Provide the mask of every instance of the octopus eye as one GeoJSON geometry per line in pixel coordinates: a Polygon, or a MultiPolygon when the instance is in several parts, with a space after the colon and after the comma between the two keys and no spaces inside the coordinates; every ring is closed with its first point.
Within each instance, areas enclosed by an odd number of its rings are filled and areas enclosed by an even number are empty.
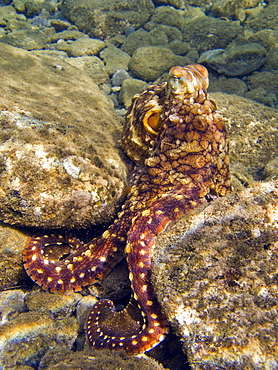
{"type": "Polygon", "coordinates": [[[162,110],[156,107],[148,111],[145,115],[143,121],[143,125],[145,129],[149,134],[157,136],[155,135],[157,135],[162,124],[161,111],[162,110]]]}

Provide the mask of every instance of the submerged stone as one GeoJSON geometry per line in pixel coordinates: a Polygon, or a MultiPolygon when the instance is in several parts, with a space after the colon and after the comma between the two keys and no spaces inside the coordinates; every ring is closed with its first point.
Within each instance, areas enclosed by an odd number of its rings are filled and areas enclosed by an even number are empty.
{"type": "Polygon", "coordinates": [[[194,369],[258,369],[277,369],[278,348],[277,337],[278,324],[276,319],[278,312],[277,294],[278,290],[277,277],[278,249],[278,181],[268,183],[258,183],[253,187],[217,200],[191,212],[169,226],[166,232],[159,235],[156,241],[153,272],[155,284],[160,302],[168,319],[184,341],[184,349],[194,369]]]}
{"type": "Polygon", "coordinates": [[[82,31],[89,34],[90,36],[104,39],[124,32],[127,25],[132,26],[137,28],[143,25],[154,11],[154,6],[151,0],[132,0],[128,1],[116,0],[111,1],[111,0],[69,0],[62,3],[62,13],[82,31]]]}
{"type": "Polygon", "coordinates": [[[2,93],[0,99],[0,120],[2,128],[0,138],[0,220],[11,224],[49,228],[74,228],[86,227],[98,223],[109,222],[114,216],[119,202],[125,194],[126,168],[120,157],[118,143],[119,121],[107,99],[90,77],[60,59],[35,54],[3,44],[1,45],[0,66],[2,73],[2,93]]]}
{"type": "Polygon", "coordinates": [[[254,71],[261,67],[265,62],[267,58],[267,52],[265,48],[259,44],[255,43],[249,43],[241,45],[228,47],[226,50],[220,49],[210,50],[202,54],[197,62],[207,64],[211,68],[215,70],[219,73],[222,73],[227,76],[240,76],[249,74],[254,71]]]}

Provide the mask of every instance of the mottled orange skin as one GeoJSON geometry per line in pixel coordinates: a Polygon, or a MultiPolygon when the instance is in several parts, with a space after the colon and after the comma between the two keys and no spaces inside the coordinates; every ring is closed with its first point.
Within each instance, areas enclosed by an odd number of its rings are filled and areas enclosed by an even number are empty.
{"type": "Polygon", "coordinates": [[[127,153],[138,165],[133,175],[131,191],[118,218],[101,237],[84,244],[73,238],[65,239],[60,236],[60,243],[71,244],[73,248],[68,257],[63,261],[52,260],[46,251],[47,245],[56,243],[57,236],[44,236],[31,238],[28,242],[24,254],[25,267],[29,275],[44,289],[61,292],[71,289],[78,290],[107,274],[110,270],[123,256],[127,257],[131,283],[134,296],[125,310],[121,312],[115,312],[113,302],[101,299],[92,309],[88,316],[86,327],[88,341],[91,346],[97,348],[123,349],[129,354],[142,353],[154,347],[163,339],[168,330],[167,323],[162,313],[151,283],[152,252],[156,236],[165,229],[168,223],[196,207],[219,196],[223,196],[231,190],[226,132],[222,119],[216,113],[215,103],[207,98],[208,72],[203,66],[195,64],[184,67],[174,67],[170,70],[168,81],[160,85],[152,86],[134,97],[128,112],[122,138],[122,146],[127,153]]]}

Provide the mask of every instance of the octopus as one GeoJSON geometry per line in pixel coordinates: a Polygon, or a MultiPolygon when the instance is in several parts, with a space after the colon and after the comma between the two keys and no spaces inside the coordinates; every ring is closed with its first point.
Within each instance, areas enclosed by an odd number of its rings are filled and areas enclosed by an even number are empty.
{"type": "Polygon", "coordinates": [[[88,343],[91,347],[99,349],[123,350],[130,355],[146,352],[161,342],[168,333],[169,328],[157,298],[151,281],[152,269],[152,257],[157,235],[163,231],[169,223],[195,208],[220,196],[225,196],[231,189],[228,149],[225,125],[216,111],[216,104],[208,98],[207,90],[209,82],[207,68],[198,64],[192,64],[185,67],[176,66],[171,68],[166,82],[148,87],[142,93],[135,95],[128,110],[122,136],[122,147],[128,155],[136,164],[131,180],[130,192],[115,222],[100,236],[85,244],[70,235],[36,235],[28,239],[23,255],[25,269],[31,278],[45,290],[62,293],[68,290],[80,291],[83,287],[105,277],[120,260],[126,257],[132,289],[132,294],[129,304],[121,311],[117,310],[111,300],[101,299],[91,309],[88,315],[85,329],[88,343]],[[68,247],[63,258],[55,258],[53,250],[68,247]]]}

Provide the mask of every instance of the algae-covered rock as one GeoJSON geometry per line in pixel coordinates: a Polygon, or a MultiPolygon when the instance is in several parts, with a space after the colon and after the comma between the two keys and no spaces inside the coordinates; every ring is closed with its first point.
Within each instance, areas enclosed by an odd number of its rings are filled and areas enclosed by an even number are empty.
{"type": "Polygon", "coordinates": [[[0,310],[1,314],[0,323],[1,326],[6,323],[13,320],[13,319],[21,313],[27,311],[27,306],[25,300],[26,292],[20,289],[16,290],[10,290],[0,291],[0,310]]]}
{"type": "MultiPolygon", "coordinates": [[[[23,233],[11,227],[0,224],[0,253],[1,257],[0,262],[0,291],[8,289],[16,285],[26,277],[25,273],[23,269],[22,262],[22,252],[24,248],[26,241],[26,235],[23,233]]],[[[1,315],[4,312],[0,309],[1,315]]]]}
{"type": "Polygon", "coordinates": [[[245,94],[245,97],[255,100],[268,106],[274,107],[276,102],[277,102],[277,98],[276,94],[272,93],[269,93],[266,89],[262,87],[258,87],[249,91],[245,94]]]}
{"type": "Polygon", "coordinates": [[[214,70],[227,76],[240,76],[249,74],[254,71],[261,67],[265,62],[267,58],[267,52],[265,48],[259,44],[255,43],[248,43],[243,45],[231,46],[225,50],[221,49],[215,49],[216,53],[213,53],[213,49],[203,53],[199,58],[198,63],[204,63],[214,70]]]}
{"type": "Polygon", "coordinates": [[[66,348],[70,349],[76,339],[78,330],[78,325],[76,319],[71,316],[61,320],[55,320],[50,318],[46,315],[38,312],[24,312],[19,315],[13,320],[5,324],[0,327],[0,366],[4,369],[14,369],[16,365],[28,365],[37,368],[42,357],[51,347],[62,348],[66,348]]]}
{"type": "Polygon", "coordinates": [[[219,112],[224,119],[228,130],[229,145],[230,151],[230,159],[232,167],[237,164],[243,166],[246,170],[255,180],[262,179],[261,172],[263,168],[271,159],[275,157],[277,153],[278,137],[278,114],[276,109],[268,107],[245,98],[234,95],[219,93],[212,93],[211,97],[216,101],[219,112]]]}
{"type": "Polygon", "coordinates": [[[64,15],[82,31],[89,34],[92,37],[103,38],[110,37],[119,33],[123,33],[126,26],[132,26],[137,28],[143,25],[154,11],[154,6],[151,0],[132,0],[128,1],[122,0],[68,0],[62,3],[62,10],[64,15]]]}
{"type": "Polygon", "coordinates": [[[129,78],[125,80],[124,81],[121,87],[119,95],[119,101],[124,104],[124,105],[126,109],[130,106],[132,99],[134,95],[139,93],[146,87],[146,83],[143,81],[137,79],[129,78]]]}
{"type": "Polygon", "coordinates": [[[171,68],[177,61],[177,57],[169,48],[161,47],[150,46],[148,47],[141,47],[135,50],[130,61],[129,66],[132,73],[137,77],[143,80],[148,81],[153,81],[159,77],[165,72],[171,68]]]}
{"type": "Polygon", "coordinates": [[[99,58],[95,56],[80,56],[82,57],[71,58],[67,58],[66,62],[78,68],[92,78],[95,83],[99,85],[103,83],[107,80],[108,80],[109,76],[104,65],[103,61],[99,58]]]}
{"type": "Polygon", "coordinates": [[[183,17],[183,12],[180,11],[170,6],[161,6],[156,8],[154,13],[151,18],[151,21],[160,24],[177,27],[178,29],[182,29],[186,22],[184,15],[183,17]]]}
{"type": "Polygon", "coordinates": [[[214,18],[206,16],[200,16],[200,17],[190,20],[187,23],[183,28],[184,41],[189,43],[192,47],[196,48],[200,52],[217,48],[224,48],[233,40],[239,35],[242,34],[242,27],[236,22],[229,21],[221,19],[214,18]]]}
{"type": "MultiPolygon", "coordinates": [[[[78,336],[78,331],[83,332],[84,323],[84,319],[79,318],[77,319],[75,314],[77,307],[82,305],[82,300],[88,300],[77,293],[67,292],[62,295],[45,292],[40,289],[35,289],[32,291],[12,290],[0,293],[1,324],[0,327],[0,369],[16,369],[16,366],[30,365],[37,369],[42,358],[54,347],[57,351],[70,350],[78,336]]],[[[90,304],[93,305],[97,300],[90,296],[90,304]]]]}
{"type": "Polygon", "coordinates": [[[222,75],[219,79],[217,78],[212,77],[210,78],[210,82],[209,91],[212,92],[220,91],[229,94],[235,94],[240,96],[244,96],[244,95],[248,90],[246,83],[239,78],[227,78],[223,76],[222,75]]]}
{"type": "Polygon", "coordinates": [[[136,357],[127,356],[123,353],[113,352],[106,350],[92,350],[86,349],[85,351],[79,352],[71,352],[66,350],[60,351],[54,350],[49,352],[42,361],[38,370],[51,370],[55,367],[56,370],[71,370],[75,369],[92,370],[101,370],[99,369],[112,370],[118,369],[125,370],[162,370],[165,368],[154,360],[146,356],[136,357]]]}
{"type": "Polygon", "coordinates": [[[141,28],[133,32],[127,36],[127,37],[123,43],[121,49],[130,55],[132,55],[137,48],[145,46],[149,46],[152,45],[153,38],[152,37],[150,33],[145,30],[141,28]]]}
{"type": "Polygon", "coordinates": [[[93,39],[86,37],[82,38],[79,38],[76,40],[69,43],[65,42],[61,42],[57,44],[56,48],[59,50],[62,50],[67,52],[68,56],[72,57],[87,56],[97,55],[106,45],[103,41],[97,39],[93,39]]]}
{"type": "MultiPolygon", "coordinates": [[[[41,49],[45,48],[48,39],[48,35],[44,32],[39,30],[31,29],[26,29],[20,30],[16,30],[0,38],[0,43],[5,43],[10,45],[28,50],[41,49]]],[[[2,50],[2,44],[0,44],[1,48],[2,50]]]]}
{"type": "Polygon", "coordinates": [[[277,335],[278,293],[277,274],[278,252],[278,182],[257,183],[254,187],[219,199],[186,215],[172,224],[157,238],[153,269],[154,281],[160,302],[168,319],[184,341],[184,349],[194,369],[278,369],[278,342],[277,335]]]}
{"type": "Polygon", "coordinates": [[[0,66],[2,73],[2,92],[0,98],[0,118],[2,130],[0,136],[0,201],[1,221],[12,224],[50,228],[87,227],[95,223],[108,222],[114,217],[118,203],[125,194],[126,168],[121,159],[118,146],[118,135],[120,124],[107,99],[90,77],[59,59],[35,55],[26,51],[2,44],[0,59],[0,66]]]}
{"type": "Polygon", "coordinates": [[[248,84],[250,89],[260,88],[262,87],[268,91],[268,92],[275,93],[277,94],[278,88],[278,70],[272,70],[274,71],[269,71],[255,72],[247,78],[248,84]]]}
{"type": "Polygon", "coordinates": [[[261,9],[254,17],[254,18],[246,22],[246,26],[258,31],[260,30],[267,29],[278,30],[278,10],[277,1],[275,0],[274,1],[270,1],[268,2],[266,7],[261,7],[261,9]]]}
{"type": "Polygon", "coordinates": [[[131,57],[125,52],[112,45],[109,45],[109,46],[100,52],[100,56],[104,61],[106,70],[109,75],[113,75],[118,69],[123,69],[128,70],[128,65],[130,61],[131,57]]]}
{"type": "MultiPolygon", "coordinates": [[[[260,0],[217,0],[212,4],[211,9],[212,14],[218,17],[227,17],[233,19],[240,19],[240,13],[244,13],[244,10],[247,9],[256,7],[260,2],[260,0]]],[[[243,21],[245,18],[245,13],[244,16],[243,21]]]]}

